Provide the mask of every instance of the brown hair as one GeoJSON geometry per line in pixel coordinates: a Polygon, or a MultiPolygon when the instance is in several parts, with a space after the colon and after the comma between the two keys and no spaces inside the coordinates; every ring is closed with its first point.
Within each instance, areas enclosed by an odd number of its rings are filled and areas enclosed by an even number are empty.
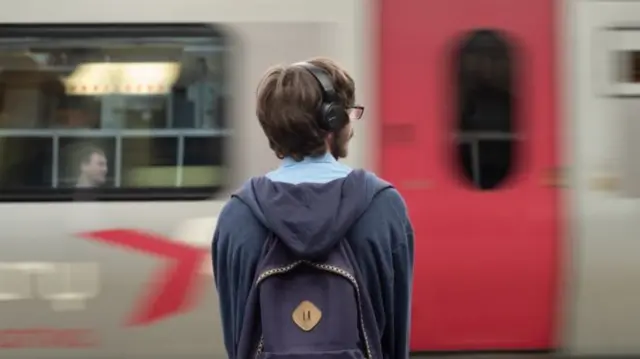
{"type": "MultiPolygon", "coordinates": [[[[307,156],[320,156],[326,152],[325,140],[330,132],[321,129],[317,121],[322,101],[322,90],[314,77],[304,67],[293,65],[285,66],[279,65],[269,69],[260,81],[257,91],[257,105],[256,113],[259,121],[268,139],[270,147],[279,158],[290,157],[298,161],[307,156]]],[[[306,61],[326,71],[330,77],[339,100],[345,107],[355,105],[355,85],[353,79],[348,73],[332,60],[325,58],[316,58],[306,61]]]]}

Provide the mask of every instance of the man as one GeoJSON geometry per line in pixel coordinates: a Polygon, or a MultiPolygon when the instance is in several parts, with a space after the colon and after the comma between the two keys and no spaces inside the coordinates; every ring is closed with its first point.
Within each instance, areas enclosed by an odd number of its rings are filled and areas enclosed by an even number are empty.
{"type": "Polygon", "coordinates": [[[78,155],[79,159],[79,175],[76,184],[76,188],[94,188],[99,187],[105,183],[108,169],[107,163],[107,159],[104,152],[97,147],[89,146],[90,147],[83,148],[78,155]]]}
{"type": "Polygon", "coordinates": [[[349,74],[330,59],[314,59],[307,62],[272,68],[264,76],[257,90],[257,116],[272,149],[282,161],[281,167],[265,176],[252,179],[228,202],[221,212],[212,245],[212,254],[226,349],[230,359],[253,358],[263,354],[271,358],[309,356],[316,358],[348,358],[408,359],[411,287],[413,259],[413,233],[403,199],[391,185],[364,171],[352,169],[336,161],[347,156],[349,140],[354,136],[351,121],[360,118],[364,108],[355,104],[355,85],[349,74]],[[348,279],[355,288],[345,289],[345,281],[335,282],[339,276],[348,279]],[[322,269],[337,275],[322,277],[322,269]],[[307,271],[295,271],[306,263],[307,271]],[[355,292],[356,302],[347,294],[355,292]],[[360,312],[359,322],[353,317],[360,312]]]}

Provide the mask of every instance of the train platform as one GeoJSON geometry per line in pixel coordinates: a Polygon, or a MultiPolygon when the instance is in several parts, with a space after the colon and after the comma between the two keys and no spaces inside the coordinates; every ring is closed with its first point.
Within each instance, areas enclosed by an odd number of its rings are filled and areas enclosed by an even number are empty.
{"type": "Polygon", "coordinates": [[[565,358],[569,359],[573,357],[550,354],[539,355],[521,354],[424,354],[414,355],[412,354],[410,358],[415,359],[556,359],[565,358]]]}
{"type": "Polygon", "coordinates": [[[581,356],[572,356],[564,354],[554,353],[417,353],[410,356],[413,359],[560,359],[567,358],[565,359],[582,358],[602,358],[609,357],[614,358],[617,356],[591,356],[587,355],[581,356]]]}

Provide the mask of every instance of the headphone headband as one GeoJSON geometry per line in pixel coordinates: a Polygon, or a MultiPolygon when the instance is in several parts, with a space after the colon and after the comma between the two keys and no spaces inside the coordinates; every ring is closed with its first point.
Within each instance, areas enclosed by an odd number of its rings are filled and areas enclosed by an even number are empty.
{"type": "Polygon", "coordinates": [[[328,131],[336,131],[341,129],[348,121],[348,116],[344,107],[339,101],[337,94],[335,90],[329,73],[323,69],[308,62],[302,62],[292,65],[301,67],[307,70],[315,79],[320,86],[322,93],[322,105],[319,114],[319,123],[320,127],[328,131]]]}
{"type": "Polygon", "coordinates": [[[301,62],[294,65],[299,66],[304,68],[311,73],[323,90],[324,102],[333,102],[337,101],[337,95],[333,85],[331,79],[330,75],[323,69],[310,63],[306,62],[301,62]]]}

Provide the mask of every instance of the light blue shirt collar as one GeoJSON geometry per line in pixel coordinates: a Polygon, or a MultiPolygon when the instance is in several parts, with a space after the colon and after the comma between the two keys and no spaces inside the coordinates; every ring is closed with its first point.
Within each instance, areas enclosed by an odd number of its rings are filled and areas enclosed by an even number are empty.
{"type": "Polygon", "coordinates": [[[286,157],[282,160],[281,167],[287,167],[296,166],[301,164],[322,163],[336,164],[339,162],[327,151],[323,156],[310,157],[306,157],[301,161],[297,161],[290,157],[286,157]]]}
{"type": "Polygon", "coordinates": [[[323,156],[307,157],[298,162],[291,158],[284,158],[281,163],[280,167],[273,171],[266,174],[267,177],[273,181],[296,184],[304,182],[311,183],[325,183],[336,179],[345,177],[351,172],[351,168],[338,162],[330,153],[325,153],[323,156]]]}

